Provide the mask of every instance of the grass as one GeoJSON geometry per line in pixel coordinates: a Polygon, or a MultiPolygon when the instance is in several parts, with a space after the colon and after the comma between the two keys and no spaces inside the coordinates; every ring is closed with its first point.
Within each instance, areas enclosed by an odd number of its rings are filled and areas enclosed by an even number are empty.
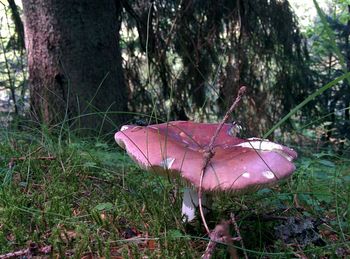
{"type": "MultiPolygon", "coordinates": [[[[0,255],[26,248],[31,241],[39,246],[52,245],[54,256],[79,258],[89,255],[110,258],[114,256],[140,258],[146,256],[150,258],[199,258],[205,249],[208,241],[201,223],[197,221],[190,225],[184,225],[181,220],[181,194],[178,192],[174,200],[174,183],[164,178],[143,172],[112,142],[106,143],[98,139],[68,139],[62,140],[42,130],[20,131],[1,129],[0,134],[0,255]],[[54,160],[45,160],[46,157],[54,157],[54,160]],[[24,158],[19,161],[13,160],[20,157],[24,158]],[[9,167],[10,160],[14,163],[9,167]]],[[[350,179],[349,160],[335,155],[330,152],[303,156],[303,151],[297,163],[298,170],[291,179],[274,188],[267,188],[249,195],[215,197],[213,210],[208,219],[211,227],[228,217],[230,212],[236,213],[248,254],[252,258],[292,258],[298,255],[335,258],[344,254],[349,256],[350,238],[350,179]],[[323,221],[317,227],[313,226],[302,235],[318,234],[322,244],[312,243],[301,244],[299,235],[287,245],[276,234],[276,229],[286,228],[285,220],[279,220],[275,217],[283,217],[287,219],[302,219],[303,225],[308,218],[314,222],[323,221]],[[302,209],[295,209],[296,199],[302,209]]],[[[227,256],[225,244],[216,249],[216,258],[227,256]]]]}

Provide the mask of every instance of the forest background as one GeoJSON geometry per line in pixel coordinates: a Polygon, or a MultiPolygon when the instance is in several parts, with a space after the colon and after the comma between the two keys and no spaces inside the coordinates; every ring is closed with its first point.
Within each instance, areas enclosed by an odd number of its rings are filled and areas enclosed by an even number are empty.
{"type": "MultiPolygon", "coordinates": [[[[4,253],[28,246],[30,240],[40,246],[53,245],[54,253],[63,254],[106,256],[116,250],[120,253],[181,255],[185,251],[196,257],[204,248],[200,230],[185,231],[173,213],[163,221],[165,211],[172,209],[168,204],[149,204],[145,201],[171,191],[171,184],[154,176],[148,179],[149,187],[142,184],[141,170],[135,167],[112,142],[112,135],[124,123],[157,123],[173,120],[189,120],[201,122],[219,122],[224,115],[241,85],[246,85],[248,90],[242,104],[231,117],[243,127],[241,137],[262,136],[291,146],[299,152],[298,170],[290,183],[278,190],[266,188],[254,196],[232,197],[218,201],[219,212],[212,219],[222,218],[228,210],[240,209],[243,234],[257,228],[260,235],[246,245],[252,257],[266,254],[277,257],[283,254],[345,256],[349,254],[350,182],[349,159],[350,149],[350,75],[350,2],[346,0],[307,1],[259,0],[240,1],[180,1],[106,0],[93,4],[88,1],[71,2],[57,1],[1,1],[0,56],[0,122],[1,132],[0,157],[2,165],[0,172],[1,191],[0,206],[0,251],[4,253]],[[296,236],[289,244],[280,244],[276,235],[279,222],[259,223],[245,228],[244,224],[258,216],[266,205],[272,211],[291,206],[296,198],[303,210],[291,210],[284,218],[310,220],[312,236],[307,241],[296,236]],[[152,242],[140,243],[125,242],[128,230],[132,236],[150,235],[152,242]],[[135,218],[130,216],[142,209],[148,212],[135,218]],[[251,213],[243,209],[258,201],[251,213]],[[41,161],[40,157],[53,157],[52,161],[41,161]],[[104,187],[112,188],[108,195],[103,191],[104,187]],[[152,189],[158,189],[156,196],[152,189]],[[271,201],[263,200],[264,195],[271,201]]],[[[216,253],[225,255],[225,246],[216,253]]]]}

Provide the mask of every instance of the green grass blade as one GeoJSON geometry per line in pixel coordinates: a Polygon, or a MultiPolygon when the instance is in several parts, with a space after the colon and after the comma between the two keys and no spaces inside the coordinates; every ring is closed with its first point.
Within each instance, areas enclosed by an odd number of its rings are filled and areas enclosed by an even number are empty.
{"type": "Polygon", "coordinates": [[[298,111],[304,107],[304,106],[315,98],[320,95],[325,91],[334,86],[341,81],[350,77],[350,72],[346,73],[341,76],[330,82],[319,89],[310,95],[303,101],[294,108],[276,124],[266,133],[263,136],[263,138],[266,138],[278,128],[285,122],[293,115],[298,111]]]}

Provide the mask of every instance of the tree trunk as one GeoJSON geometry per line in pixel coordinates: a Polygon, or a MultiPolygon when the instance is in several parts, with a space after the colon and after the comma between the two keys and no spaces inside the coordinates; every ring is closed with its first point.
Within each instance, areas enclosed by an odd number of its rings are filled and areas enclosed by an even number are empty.
{"type": "Polygon", "coordinates": [[[127,105],[126,89],[122,72],[121,57],[119,46],[119,31],[120,21],[119,17],[121,9],[119,1],[109,0],[90,1],[86,0],[74,0],[70,1],[58,0],[23,0],[23,5],[25,21],[26,48],[28,52],[29,80],[30,85],[31,109],[32,113],[37,120],[52,126],[62,122],[67,119],[74,128],[100,129],[102,123],[104,132],[115,129],[115,126],[121,123],[125,117],[111,112],[126,111],[127,105]],[[108,116],[103,112],[108,112],[108,116]]]}
{"type": "Polygon", "coordinates": [[[25,47],[24,36],[24,29],[23,25],[18,8],[15,2],[15,0],[8,0],[9,7],[11,11],[12,15],[12,19],[14,23],[17,36],[17,44],[19,49],[23,49],[25,47]]]}

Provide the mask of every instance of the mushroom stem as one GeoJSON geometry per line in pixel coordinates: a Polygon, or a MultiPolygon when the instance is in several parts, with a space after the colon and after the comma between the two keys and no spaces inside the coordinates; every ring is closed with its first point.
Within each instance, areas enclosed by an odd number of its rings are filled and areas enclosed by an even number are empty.
{"type": "MultiPolygon", "coordinates": [[[[184,217],[184,221],[190,222],[191,221],[195,218],[196,214],[196,210],[198,207],[198,195],[197,191],[189,187],[185,187],[184,190],[183,196],[182,211],[182,215],[186,217],[184,217]]],[[[203,210],[204,214],[206,214],[211,204],[210,200],[207,194],[203,193],[202,198],[202,202],[203,210]]]]}

